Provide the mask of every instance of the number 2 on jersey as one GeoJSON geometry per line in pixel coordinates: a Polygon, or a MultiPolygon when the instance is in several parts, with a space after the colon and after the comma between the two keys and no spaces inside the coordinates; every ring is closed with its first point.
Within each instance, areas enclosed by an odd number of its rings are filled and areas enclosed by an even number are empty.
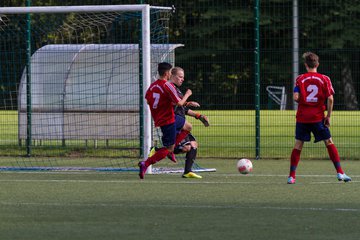
{"type": "Polygon", "coordinates": [[[318,87],[315,85],[309,85],[306,90],[309,94],[306,98],[306,102],[318,102],[318,98],[316,96],[318,93],[318,87]]]}
{"type": "Polygon", "coordinates": [[[159,106],[158,105],[160,98],[160,94],[159,93],[155,93],[154,91],[153,96],[154,100],[152,108],[155,109],[159,106]]]}

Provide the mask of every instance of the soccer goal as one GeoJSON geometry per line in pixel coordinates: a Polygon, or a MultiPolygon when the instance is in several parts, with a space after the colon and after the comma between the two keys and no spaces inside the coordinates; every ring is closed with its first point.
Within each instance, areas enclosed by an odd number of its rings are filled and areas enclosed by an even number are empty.
{"type": "Polygon", "coordinates": [[[287,96],[286,91],[284,86],[267,86],[266,89],[268,93],[269,102],[273,101],[274,102],[280,106],[280,110],[286,110],[287,96]]]}
{"type": "Polygon", "coordinates": [[[0,111],[7,116],[9,129],[5,130],[0,142],[0,155],[8,157],[0,159],[0,165],[2,170],[91,170],[114,171],[137,171],[136,163],[147,156],[148,151],[153,144],[153,132],[150,112],[145,102],[144,93],[156,75],[157,65],[161,61],[175,62],[175,49],[183,45],[169,43],[169,20],[173,9],[169,7],[160,7],[143,4],[137,5],[28,7],[8,7],[0,8],[0,49],[1,53],[0,84],[6,88],[4,102],[0,111]]]}

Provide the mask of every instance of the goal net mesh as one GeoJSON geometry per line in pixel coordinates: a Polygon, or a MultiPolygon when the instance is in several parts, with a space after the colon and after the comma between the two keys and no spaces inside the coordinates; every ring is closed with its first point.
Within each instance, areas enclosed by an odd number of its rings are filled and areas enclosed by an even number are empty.
{"type": "MultiPolygon", "coordinates": [[[[1,105],[2,135],[0,139],[0,165],[3,170],[19,169],[42,170],[92,170],[115,171],[137,171],[136,163],[145,156],[142,150],[142,108],[148,106],[142,106],[142,54],[141,12],[133,12],[120,11],[116,12],[77,13],[73,12],[63,13],[0,14],[0,47],[2,63],[0,67],[1,105]],[[27,55],[30,43],[32,56],[27,55]]],[[[164,9],[150,9],[151,64],[151,74],[155,79],[157,63],[165,60],[174,64],[174,50],[181,45],[169,44],[168,40],[169,22],[171,11],[164,9]]],[[[167,163],[163,163],[159,168],[168,170],[167,163]]],[[[170,168],[169,172],[175,171],[170,168]]]]}

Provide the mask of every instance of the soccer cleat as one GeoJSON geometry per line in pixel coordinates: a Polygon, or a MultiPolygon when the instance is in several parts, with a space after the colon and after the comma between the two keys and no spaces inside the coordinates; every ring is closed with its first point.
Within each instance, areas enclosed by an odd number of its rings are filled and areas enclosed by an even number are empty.
{"type": "Polygon", "coordinates": [[[287,182],[287,184],[295,184],[296,180],[296,179],[291,176],[289,176],[287,182]]]}
{"type": "Polygon", "coordinates": [[[188,172],[190,173],[183,174],[182,177],[185,178],[193,178],[200,179],[203,177],[199,175],[198,175],[193,172],[188,172]]]}
{"type": "Polygon", "coordinates": [[[148,158],[152,157],[156,152],[156,151],[155,147],[152,147],[148,155],[148,158]]]}
{"type": "Polygon", "coordinates": [[[167,155],[167,156],[172,162],[177,163],[177,161],[175,157],[175,154],[172,152],[167,155]]]}
{"type": "Polygon", "coordinates": [[[342,173],[337,173],[337,179],[340,181],[348,182],[352,180],[351,177],[347,176],[345,173],[341,174],[342,173]]]}
{"type": "Polygon", "coordinates": [[[145,161],[141,161],[138,163],[139,169],[139,175],[140,179],[144,179],[145,171],[146,173],[147,167],[145,165],[145,161]]]}

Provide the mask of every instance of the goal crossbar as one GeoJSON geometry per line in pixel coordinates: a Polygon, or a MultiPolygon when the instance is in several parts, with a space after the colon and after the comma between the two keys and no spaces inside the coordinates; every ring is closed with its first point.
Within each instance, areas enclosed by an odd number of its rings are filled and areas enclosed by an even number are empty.
{"type": "Polygon", "coordinates": [[[127,11],[131,11],[135,12],[138,11],[142,11],[147,8],[154,9],[158,9],[171,10],[174,8],[170,7],[151,6],[147,4],[139,4],[137,5],[100,5],[70,6],[40,6],[34,7],[36,6],[30,7],[0,7],[0,14],[16,14],[39,13],[56,13],[79,12],[108,12],[127,11]]]}

